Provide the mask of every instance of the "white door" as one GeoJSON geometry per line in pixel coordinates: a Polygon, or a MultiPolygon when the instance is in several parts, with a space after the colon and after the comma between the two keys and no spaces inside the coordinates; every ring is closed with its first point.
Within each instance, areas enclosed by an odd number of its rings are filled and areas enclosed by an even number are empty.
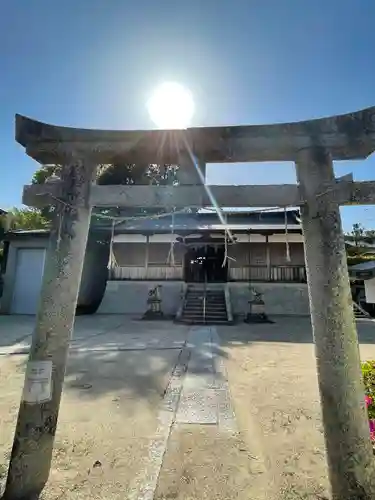
{"type": "Polygon", "coordinates": [[[41,288],[46,249],[32,249],[18,249],[17,252],[15,279],[13,294],[11,313],[16,314],[36,314],[38,305],[41,288]]]}

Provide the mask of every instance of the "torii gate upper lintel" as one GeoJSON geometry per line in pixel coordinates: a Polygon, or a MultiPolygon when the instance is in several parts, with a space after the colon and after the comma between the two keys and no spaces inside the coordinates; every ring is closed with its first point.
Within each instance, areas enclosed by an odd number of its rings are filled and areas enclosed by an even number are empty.
{"type": "Polygon", "coordinates": [[[353,315],[345,248],[340,215],[340,204],[375,203],[375,182],[353,182],[352,178],[334,179],[333,160],[366,159],[375,149],[375,106],[355,113],[295,123],[247,126],[191,128],[183,131],[106,131],[76,129],[49,125],[16,115],[16,138],[29,155],[41,163],[63,164],[61,180],[52,185],[24,187],[24,202],[33,206],[55,203],[57,211],[50,237],[37,322],[27,368],[34,369],[41,361],[49,364],[50,397],[41,401],[26,392],[21,403],[7,481],[5,498],[10,500],[31,497],[42,490],[48,478],[65,370],[65,363],[72,331],[92,206],[207,206],[206,187],[188,169],[194,170],[188,157],[181,167],[189,172],[181,186],[173,187],[137,186],[94,186],[93,179],[94,165],[120,159],[130,163],[181,163],[181,148],[185,144],[204,167],[205,163],[265,161],[295,161],[299,185],[265,186],[216,186],[211,189],[220,206],[242,206],[300,206],[304,237],[310,304],[330,482],[334,500],[375,500],[375,471],[366,415],[358,345],[353,315]],[[48,420],[48,433],[37,432],[48,420]]]}
{"type": "Polygon", "coordinates": [[[267,125],[249,125],[190,128],[183,130],[163,130],[119,131],[82,129],[50,125],[16,114],[16,139],[35,160],[45,164],[64,163],[66,152],[76,149],[97,159],[99,163],[111,163],[114,158],[121,158],[130,163],[165,163],[178,164],[187,141],[193,153],[205,163],[253,162],[270,161],[295,161],[298,151],[318,145],[330,153],[332,160],[364,159],[375,150],[375,106],[352,113],[305,121],[267,125]]]}

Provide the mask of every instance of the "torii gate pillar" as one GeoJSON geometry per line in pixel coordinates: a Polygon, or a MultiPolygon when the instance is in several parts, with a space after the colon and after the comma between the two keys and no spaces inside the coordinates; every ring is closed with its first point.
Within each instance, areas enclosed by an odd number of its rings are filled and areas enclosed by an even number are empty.
{"type": "Polygon", "coordinates": [[[330,481],[334,500],[365,499],[375,499],[375,478],[373,474],[373,459],[365,408],[360,368],[360,357],[350,289],[345,247],[339,205],[334,199],[333,189],[335,181],[332,161],[330,155],[323,148],[315,147],[300,151],[296,160],[297,177],[300,185],[301,195],[306,202],[301,208],[302,223],[305,242],[305,252],[311,314],[317,364],[318,382],[320,393],[330,481]]]}
{"type": "Polygon", "coordinates": [[[56,207],[47,254],[40,301],[35,329],[33,335],[31,348],[26,370],[24,390],[20,406],[4,496],[4,500],[22,500],[38,498],[48,479],[64,379],[68,351],[71,338],[91,216],[91,208],[89,204],[89,193],[94,170],[93,166],[73,157],[66,160],[67,164],[63,166],[61,177],[61,197],[56,207]]]}

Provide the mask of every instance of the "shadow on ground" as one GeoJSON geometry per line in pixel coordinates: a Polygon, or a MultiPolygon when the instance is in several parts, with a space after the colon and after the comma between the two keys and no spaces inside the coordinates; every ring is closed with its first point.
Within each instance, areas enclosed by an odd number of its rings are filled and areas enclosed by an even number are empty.
{"type": "MultiPolygon", "coordinates": [[[[74,392],[82,401],[111,393],[115,402],[127,401],[142,397],[152,405],[156,404],[165,393],[172,373],[178,361],[180,354],[186,343],[190,327],[166,321],[150,322],[141,321],[122,316],[91,315],[77,317],[74,334],[70,350],[64,388],[65,392],[74,392]]],[[[275,317],[273,324],[250,324],[240,323],[230,326],[217,326],[221,345],[215,345],[213,351],[215,355],[225,358],[229,357],[228,348],[261,343],[313,344],[313,338],[309,318],[293,317],[275,317]]],[[[0,346],[9,345],[15,346],[14,351],[7,354],[8,359],[14,355],[17,359],[17,371],[24,371],[27,358],[18,356],[27,352],[35,318],[14,317],[0,318],[1,331],[6,331],[0,346]],[[17,343],[20,339],[24,339],[20,349],[17,343]]],[[[375,344],[375,321],[359,321],[357,325],[360,343],[365,344],[375,344]]]]}
{"type": "MultiPolygon", "coordinates": [[[[310,320],[308,317],[288,317],[280,316],[272,318],[275,323],[253,324],[239,323],[229,327],[218,326],[217,329],[223,345],[235,345],[248,344],[262,342],[285,343],[313,343],[313,338],[310,320]]],[[[365,344],[375,344],[375,320],[361,320],[356,322],[359,342],[365,344]]]]}
{"type": "MultiPolygon", "coordinates": [[[[243,442],[237,445],[224,439],[220,446],[210,426],[182,433],[177,429],[171,439],[156,498],[197,498],[195,491],[202,493],[201,484],[211,498],[240,498],[238,490],[253,498],[326,498],[326,473],[318,391],[311,327],[308,318],[274,317],[275,324],[216,326],[221,342],[214,349],[218,357],[228,357],[227,367],[232,402],[243,442]],[[264,486],[278,492],[274,497],[262,491],[264,486]],[[253,490],[249,493],[245,486],[250,484],[253,490]]],[[[168,322],[142,322],[123,317],[93,315],[77,318],[74,337],[71,344],[54,459],[54,467],[50,483],[54,493],[44,498],[77,498],[78,489],[81,498],[123,498],[131,481],[142,465],[143,458],[148,452],[148,437],[155,434],[158,408],[180,354],[188,338],[189,327],[168,322]],[[91,465],[98,459],[104,466],[94,470],[91,465]],[[116,496],[111,496],[107,488],[116,488],[116,496]]],[[[10,448],[23,379],[26,355],[0,355],[2,382],[3,414],[7,416],[6,451],[10,448]]],[[[361,343],[366,355],[372,356],[375,351],[375,323],[362,321],[357,324],[361,343]]],[[[15,347],[20,333],[30,336],[34,320],[14,320],[11,325],[0,319],[0,328],[7,327],[7,334],[15,347]]]]}
{"type": "MultiPolygon", "coordinates": [[[[170,321],[159,321],[155,322],[135,320],[128,317],[111,315],[111,316],[94,315],[77,317],[73,338],[71,342],[64,387],[64,394],[77,396],[82,401],[110,394],[114,402],[127,401],[127,407],[132,413],[132,406],[129,401],[141,398],[151,405],[158,404],[167,389],[171,375],[178,362],[180,354],[188,339],[189,326],[174,323],[170,321]]],[[[2,317],[0,321],[0,325],[8,328],[7,342],[0,346],[0,363],[13,358],[13,368],[8,368],[19,373],[24,372],[35,318],[17,317],[2,317]]],[[[214,350],[217,356],[227,357],[227,353],[219,346],[215,345],[214,350]]]]}

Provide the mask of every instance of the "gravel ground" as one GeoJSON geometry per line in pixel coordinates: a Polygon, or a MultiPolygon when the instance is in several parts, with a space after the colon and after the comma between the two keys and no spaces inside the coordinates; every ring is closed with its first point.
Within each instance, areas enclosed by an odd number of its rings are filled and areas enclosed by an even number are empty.
{"type": "Polygon", "coordinates": [[[239,435],[228,435],[220,431],[214,426],[183,425],[174,428],[171,434],[164,460],[154,500],[165,500],[169,499],[184,500],[210,500],[235,499],[244,500],[253,499],[266,500],[268,487],[267,474],[265,466],[260,457],[253,455],[253,447],[244,442],[239,435]]]}
{"type": "MultiPolygon", "coordinates": [[[[185,500],[251,499],[270,500],[324,499],[329,497],[313,346],[309,321],[301,318],[275,318],[275,324],[216,327],[222,343],[215,354],[224,360],[228,376],[232,402],[236,414],[238,433],[224,432],[214,425],[175,425],[169,438],[154,498],[158,500],[170,499],[185,500]]],[[[163,396],[188,329],[168,323],[145,323],[116,318],[91,317],[87,319],[78,318],[67,374],[50,479],[43,495],[43,500],[74,499],[125,499],[134,475],[142,469],[157,426],[157,418],[163,396]]],[[[10,353],[21,337],[24,346],[29,342],[27,322],[12,321],[12,327],[7,329],[8,340],[1,343],[6,349],[0,359],[0,474],[4,481],[23,380],[26,356],[10,353]]],[[[358,324],[362,359],[375,358],[375,323],[365,321],[358,324]]],[[[5,324],[0,317],[0,329],[5,324]]]]}
{"type": "MultiPolygon", "coordinates": [[[[78,319],[75,335],[75,346],[70,355],[60,413],[50,478],[42,496],[42,500],[79,499],[125,499],[131,481],[142,465],[142,460],[148,451],[148,445],[156,430],[158,408],[181,349],[163,349],[168,329],[165,324],[149,324],[125,321],[119,328],[114,320],[109,319],[110,328],[105,335],[100,335],[100,327],[91,320],[78,319]],[[161,349],[143,349],[151,343],[155,344],[155,338],[160,340],[161,349]],[[115,346],[135,350],[114,350],[115,346]],[[91,349],[98,347],[97,351],[85,351],[85,346],[91,349]]],[[[0,481],[4,484],[23,381],[27,355],[0,355],[0,481]]],[[[175,341],[184,342],[186,328],[173,326],[173,340],[169,334],[168,347],[175,341]]],[[[25,320],[21,320],[23,335],[27,335],[25,320]]],[[[14,331],[13,342],[21,337],[14,331]]],[[[17,324],[12,317],[12,325],[17,324]]]]}
{"type": "MultiPolygon", "coordinates": [[[[250,450],[266,468],[265,478],[268,486],[267,498],[288,500],[297,499],[328,499],[328,484],[315,362],[310,323],[307,319],[277,318],[275,324],[263,325],[239,325],[232,328],[217,328],[228,356],[227,363],[231,394],[242,438],[250,450]]],[[[358,324],[362,360],[375,358],[375,322],[364,321],[358,324]]],[[[262,498],[261,493],[251,498],[262,498]]]]}

